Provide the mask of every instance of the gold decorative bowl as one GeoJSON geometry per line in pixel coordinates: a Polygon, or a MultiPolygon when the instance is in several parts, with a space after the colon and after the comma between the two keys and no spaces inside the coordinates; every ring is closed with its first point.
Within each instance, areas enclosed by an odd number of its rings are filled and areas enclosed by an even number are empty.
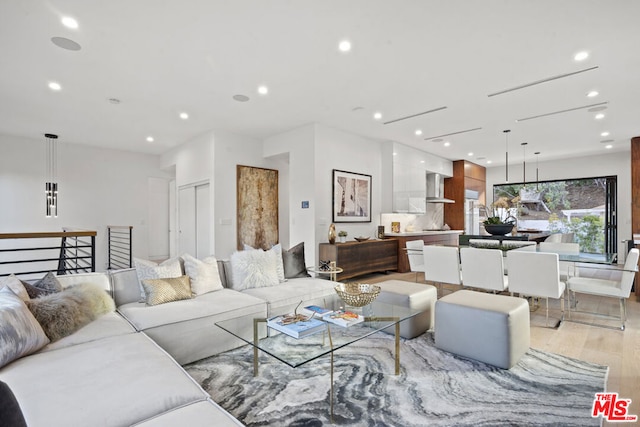
{"type": "Polygon", "coordinates": [[[336,292],[344,302],[348,305],[356,307],[362,307],[371,303],[376,299],[379,294],[381,289],[379,286],[375,285],[360,283],[340,283],[334,288],[336,292]]]}

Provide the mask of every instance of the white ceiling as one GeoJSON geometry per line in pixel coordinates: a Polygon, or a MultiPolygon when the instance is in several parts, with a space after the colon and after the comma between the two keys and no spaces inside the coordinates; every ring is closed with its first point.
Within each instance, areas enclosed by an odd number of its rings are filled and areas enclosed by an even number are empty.
{"type": "Polygon", "coordinates": [[[41,139],[44,132],[58,133],[62,141],[158,154],[210,129],[221,129],[262,139],[309,123],[316,122],[375,139],[401,142],[450,159],[466,158],[483,165],[490,158],[494,165],[504,164],[505,139],[502,131],[509,128],[510,162],[523,159],[522,142],[528,142],[527,157],[532,160],[534,151],[541,151],[540,160],[607,152],[600,140],[614,139],[612,151],[629,150],[629,138],[640,135],[640,0],[486,0],[482,1],[442,0],[226,0],[101,0],[1,0],[0,9],[0,133],[41,139]],[[515,120],[605,102],[605,118],[597,121],[587,108],[521,122],[515,120]],[[488,94],[536,81],[593,67],[597,69],[493,97],[488,94]],[[50,41],[55,36],[70,38],[83,46],[78,52],[61,49],[50,41]],[[481,130],[445,137],[451,147],[424,138],[476,128],[481,130]],[[382,122],[446,106],[444,110],[386,125],[382,122]],[[76,31],[61,25],[62,16],[73,16],[80,24],[76,31]],[[345,38],[354,46],[350,53],[341,53],[336,46],[345,38]],[[572,56],[585,49],[591,56],[577,63],[572,56]],[[257,94],[256,87],[265,83],[271,91],[265,97],[257,94]],[[60,82],[62,90],[54,93],[47,86],[50,81],[60,82]],[[250,102],[240,103],[231,98],[238,93],[250,97],[250,102]],[[384,114],[380,122],[372,120],[374,110],[384,114]],[[189,112],[189,121],[177,118],[180,111],[189,112]],[[601,93],[595,99],[585,96],[592,89],[601,93]],[[122,100],[117,106],[108,101],[109,97],[122,100]],[[414,135],[416,128],[423,131],[421,138],[414,135]],[[153,144],[144,139],[153,134],[153,144]]]}

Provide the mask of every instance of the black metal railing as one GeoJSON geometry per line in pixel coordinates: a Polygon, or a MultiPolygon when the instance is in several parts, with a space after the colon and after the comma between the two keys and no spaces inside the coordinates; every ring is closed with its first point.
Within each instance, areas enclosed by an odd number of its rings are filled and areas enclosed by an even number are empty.
{"type": "Polygon", "coordinates": [[[23,276],[32,275],[54,271],[59,275],[87,272],[95,272],[95,245],[96,231],[77,230],[63,229],[62,232],[8,233],[0,233],[0,277],[7,276],[13,273],[17,276],[23,276]]]}
{"type": "Polygon", "coordinates": [[[124,269],[132,267],[132,226],[107,226],[108,234],[108,269],[111,270],[124,269]]]}

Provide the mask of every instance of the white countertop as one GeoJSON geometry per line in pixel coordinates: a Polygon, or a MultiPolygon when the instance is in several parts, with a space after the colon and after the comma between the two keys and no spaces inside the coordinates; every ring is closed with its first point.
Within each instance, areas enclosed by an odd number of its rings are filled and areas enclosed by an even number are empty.
{"type": "Polygon", "coordinates": [[[462,234],[465,230],[420,230],[422,231],[405,232],[395,233],[387,232],[383,235],[390,237],[415,236],[422,235],[452,234],[462,234]]]}

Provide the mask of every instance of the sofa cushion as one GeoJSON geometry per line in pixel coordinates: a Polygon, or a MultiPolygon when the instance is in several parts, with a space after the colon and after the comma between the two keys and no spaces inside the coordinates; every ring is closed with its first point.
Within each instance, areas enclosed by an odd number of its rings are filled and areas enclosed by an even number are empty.
{"type": "Polygon", "coordinates": [[[232,270],[232,289],[239,290],[269,286],[273,286],[279,283],[276,266],[277,260],[276,254],[272,251],[252,250],[246,250],[233,253],[230,258],[232,270]]]}
{"type": "Polygon", "coordinates": [[[0,279],[0,288],[7,287],[11,289],[14,293],[24,301],[30,300],[30,296],[22,282],[13,274],[12,274],[4,279],[0,279]]]}
{"type": "Polygon", "coordinates": [[[194,296],[200,295],[209,292],[219,290],[223,288],[219,271],[218,270],[218,263],[215,257],[207,257],[202,260],[199,260],[188,254],[184,254],[182,258],[184,262],[185,273],[189,276],[191,283],[191,289],[194,296]]]}
{"type": "Polygon", "coordinates": [[[27,423],[30,427],[75,426],[128,426],[147,419],[171,409],[193,402],[206,400],[208,396],[180,367],[172,358],[144,334],[134,333],[103,339],[23,358],[0,370],[0,380],[9,383],[22,408],[27,423]]]}
{"type": "Polygon", "coordinates": [[[31,354],[49,343],[49,339],[45,334],[42,328],[20,297],[19,297],[10,289],[6,287],[0,289],[0,367],[1,367],[23,356],[31,354]]]}
{"type": "Polygon", "coordinates": [[[100,285],[93,283],[82,283],[67,288],[60,292],[40,297],[26,302],[27,306],[38,321],[51,341],[56,341],[73,333],[102,315],[115,310],[115,305],[112,299],[100,285]]]}
{"type": "Polygon", "coordinates": [[[27,427],[25,420],[18,402],[8,385],[5,383],[0,381],[0,425],[4,427],[27,427]]]}
{"type": "Polygon", "coordinates": [[[145,300],[147,305],[152,306],[192,298],[192,294],[189,276],[185,275],[180,277],[161,279],[146,279],[142,281],[142,283],[146,296],[145,300]]]}
{"type": "Polygon", "coordinates": [[[135,302],[139,302],[141,297],[140,286],[136,270],[134,267],[129,269],[125,269],[112,271],[109,273],[111,280],[111,284],[113,291],[113,295],[115,302],[118,307],[124,304],[135,302]]]}
{"type": "Polygon", "coordinates": [[[322,303],[322,298],[335,295],[335,282],[321,279],[311,278],[295,278],[277,286],[266,288],[257,288],[245,290],[241,292],[269,302],[269,315],[275,312],[273,310],[283,307],[291,306],[295,307],[301,300],[305,306],[312,302],[317,303],[322,303]]]}
{"type": "Polygon", "coordinates": [[[210,399],[205,401],[191,403],[181,407],[173,409],[135,425],[142,427],[172,427],[185,425],[191,427],[222,427],[242,426],[244,425],[210,399]]]}
{"type": "Polygon", "coordinates": [[[282,252],[283,261],[285,277],[287,279],[302,277],[310,277],[310,276],[306,269],[304,247],[304,241],[287,250],[282,252]]]}
{"type": "Polygon", "coordinates": [[[128,334],[136,332],[135,328],[125,319],[119,313],[111,312],[101,316],[72,334],[57,341],[50,343],[38,351],[40,353],[55,350],[92,341],[98,340],[114,336],[128,334]]]}

